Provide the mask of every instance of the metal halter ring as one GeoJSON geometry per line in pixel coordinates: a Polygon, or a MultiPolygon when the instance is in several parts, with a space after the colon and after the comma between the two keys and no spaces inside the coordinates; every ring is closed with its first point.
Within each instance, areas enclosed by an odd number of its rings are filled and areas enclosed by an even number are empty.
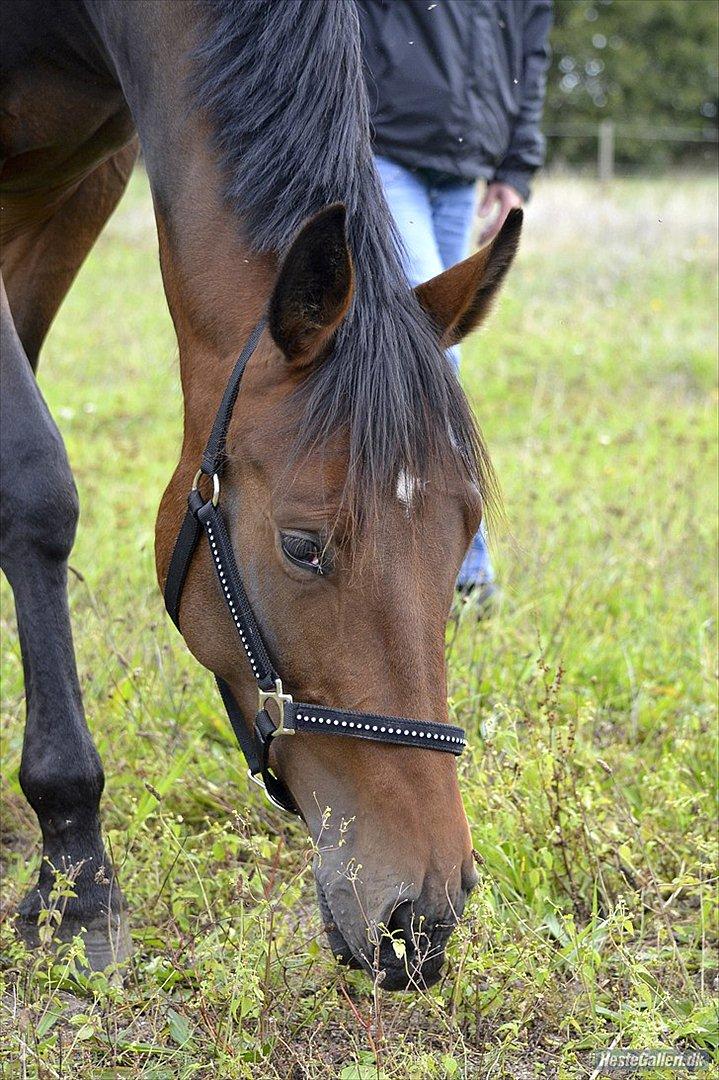
{"type": "MultiPolygon", "coordinates": [[[[217,473],[213,473],[212,476],[213,485],[212,504],[215,508],[218,505],[220,493],[220,481],[217,473]]],[[[208,475],[203,473],[202,469],[198,469],[198,470],[194,477],[192,484],[192,491],[198,490],[200,479],[204,475],[208,475]]]]}

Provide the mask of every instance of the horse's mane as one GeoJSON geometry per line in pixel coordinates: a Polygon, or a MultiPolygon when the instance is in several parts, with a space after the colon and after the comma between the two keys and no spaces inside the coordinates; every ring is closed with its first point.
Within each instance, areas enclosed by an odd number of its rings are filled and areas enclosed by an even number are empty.
{"type": "Polygon", "coordinates": [[[410,288],[402,268],[399,244],[372,160],[366,93],[362,71],[358,18],[353,0],[221,0],[197,0],[203,12],[202,40],[197,50],[194,94],[210,118],[216,147],[226,179],[226,196],[257,250],[284,252],[305,220],[328,204],[340,201],[347,206],[347,231],[356,271],[356,290],[352,307],[338,333],[332,355],[306,378],[302,388],[305,416],[301,428],[314,442],[344,431],[349,437],[349,465],[344,500],[356,517],[378,506],[390,491],[394,494],[399,473],[425,481],[433,462],[446,455],[458,460],[487,503],[495,493],[492,470],[462,390],[410,288]]]}

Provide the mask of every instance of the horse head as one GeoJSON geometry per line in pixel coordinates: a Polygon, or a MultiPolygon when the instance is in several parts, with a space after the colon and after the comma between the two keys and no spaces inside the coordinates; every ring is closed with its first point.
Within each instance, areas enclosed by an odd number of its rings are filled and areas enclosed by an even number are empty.
{"type": "MultiPolygon", "coordinates": [[[[512,213],[494,243],[405,296],[424,350],[431,334],[433,378],[415,387],[415,401],[382,397],[360,368],[370,364],[354,307],[361,268],[355,268],[346,235],[344,206],[334,205],[317,214],[301,229],[279,267],[269,301],[267,327],[248,366],[230,425],[222,484],[227,527],[252,611],[286,690],[303,702],[418,721],[447,722],[444,636],[457,572],[482,516],[482,488],[451,424],[450,400],[464,407],[455,375],[441,350],[460,340],[482,321],[516,252],[522,212],[512,213]],[[363,398],[368,418],[365,431],[352,430],[352,411],[346,424],[322,425],[323,378],[331,364],[361,366],[349,374],[355,396],[363,398]],[[389,463],[376,458],[393,447],[373,444],[393,408],[415,418],[415,442],[432,447],[415,465],[398,451],[389,463]],[[345,349],[342,333],[361,336],[345,349]]],[[[461,801],[454,756],[427,749],[302,732],[272,741],[271,768],[292,794],[314,842],[317,891],[335,956],[381,976],[386,989],[429,983],[439,976],[446,943],[476,879],[469,826],[461,801]]],[[[229,686],[249,725],[256,712],[257,687],[206,553],[195,555],[184,589],[179,625],[193,654],[229,686]]],[[[386,356],[380,362],[422,369],[417,356],[386,356]]],[[[173,480],[162,507],[176,506],[176,484],[173,480]]]]}

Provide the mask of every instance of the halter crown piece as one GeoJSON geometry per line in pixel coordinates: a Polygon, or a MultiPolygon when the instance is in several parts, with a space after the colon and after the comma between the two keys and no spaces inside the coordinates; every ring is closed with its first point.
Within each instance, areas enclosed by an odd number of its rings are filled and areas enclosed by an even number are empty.
{"type": "Polygon", "coordinates": [[[221,592],[227,605],[258,687],[259,699],[253,730],[248,727],[228,683],[216,676],[217,684],[233,730],[249,767],[249,776],[263,787],[272,803],[289,813],[302,816],[287,785],[270,771],[269,752],[272,739],[286,735],[320,733],[460,754],[467,743],[462,728],[425,721],[341,710],[316,704],[297,703],[283,689],[282,682],[270,658],[246,592],[219,501],[221,476],[226,462],[225,451],[228,430],[243,374],[267,324],[265,317],[257,324],[236,362],[224,392],[201,463],[188,498],[188,508],[174,546],[164,590],[165,607],[178,629],[181,597],[187,573],[201,534],[205,532],[221,592]],[[212,478],[212,495],[206,499],[198,489],[202,475],[212,478]]]}

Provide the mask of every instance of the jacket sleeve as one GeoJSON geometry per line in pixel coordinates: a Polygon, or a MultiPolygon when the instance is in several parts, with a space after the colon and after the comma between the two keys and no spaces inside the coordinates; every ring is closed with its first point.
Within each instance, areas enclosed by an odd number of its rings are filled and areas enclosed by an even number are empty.
{"type": "Polygon", "coordinates": [[[527,0],[523,29],[523,80],[520,110],[514,125],[511,141],[506,155],[496,170],[493,180],[509,184],[517,190],[524,199],[528,198],[531,180],[534,173],[544,160],[545,141],[540,129],[546,86],[546,77],[550,59],[549,34],[552,23],[552,0],[527,0]]]}

